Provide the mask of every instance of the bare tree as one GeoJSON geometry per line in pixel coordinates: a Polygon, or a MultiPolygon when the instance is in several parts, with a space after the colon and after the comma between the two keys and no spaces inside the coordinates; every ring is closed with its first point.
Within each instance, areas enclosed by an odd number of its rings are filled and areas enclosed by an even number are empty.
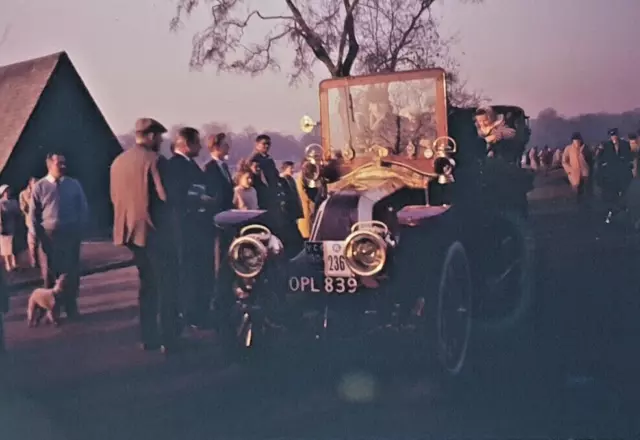
{"type": "Polygon", "coordinates": [[[215,135],[219,133],[228,133],[231,131],[230,127],[226,124],[222,124],[214,122],[209,122],[202,125],[200,132],[204,138],[205,137],[211,135],[215,135]]]}
{"type": "MultiPolygon", "coordinates": [[[[289,76],[291,83],[295,83],[303,77],[312,78],[312,68],[317,61],[324,65],[332,77],[346,77],[353,72],[375,72],[411,68],[432,67],[449,55],[447,49],[451,41],[440,37],[437,31],[437,23],[431,17],[429,11],[435,0],[318,0],[314,1],[282,0],[281,12],[267,13],[264,7],[252,6],[251,0],[216,0],[211,7],[212,24],[195,35],[191,63],[192,68],[199,68],[211,62],[219,71],[257,75],[268,70],[281,70],[277,48],[285,45],[293,49],[294,57],[289,76]],[[248,29],[253,34],[261,28],[260,21],[266,30],[260,38],[250,39],[248,29]]],[[[193,14],[201,3],[212,3],[205,0],[178,0],[177,12],[171,24],[173,30],[180,26],[184,17],[193,14]]]]}
{"type": "Polygon", "coordinates": [[[362,3],[359,13],[359,25],[358,34],[361,45],[360,61],[357,67],[359,72],[366,73],[388,72],[442,66],[450,61],[449,48],[454,39],[443,39],[438,30],[438,22],[431,16],[430,7],[432,2],[428,1],[421,2],[413,0],[368,0],[362,3]]]}
{"type": "MultiPolygon", "coordinates": [[[[356,69],[358,73],[375,73],[439,67],[444,68],[447,73],[450,103],[457,106],[469,106],[478,105],[487,99],[480,94],[469,90],[465,81],[461,81],[459,73],[460,67],[450,49],[457,41],[456,37],[444,37],[439,31],[439,22],[432,16],[430,8],[433,2],[409,0],[365,0],[361,5],[358,18],[358,36],[360,43],[360,54],[356,69]]],[[[483,0],[465,0],[469,2],[477,3],[483,0]]]]}

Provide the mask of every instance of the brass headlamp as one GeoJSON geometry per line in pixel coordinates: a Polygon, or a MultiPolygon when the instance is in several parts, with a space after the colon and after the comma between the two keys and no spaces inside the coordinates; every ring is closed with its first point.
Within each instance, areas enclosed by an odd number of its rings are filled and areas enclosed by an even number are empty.
{"type": "Polygon", "coordinates": [[[228,255],[229,263],[233,271],[240,277],[246,279],[253,278],[260,274],[263,269],[270,254],[279,254],[282,250],[282,243],[268,228],[262,225],[250,225],[241,229],[238,237],[234,239],[229,248],[228,255]]]}
{"type": "Polygon", "coordinates": [[[348,267],[354,274],[363,277],[371,277],[376,275],[382,271],[387,259],[388,247],[394,243],[389,239],[389,229],[383,222],[377,221],[366,221],[354,224],[351,229],[351,234],[346,238],[344,249],[345,260],[348,267]]]}

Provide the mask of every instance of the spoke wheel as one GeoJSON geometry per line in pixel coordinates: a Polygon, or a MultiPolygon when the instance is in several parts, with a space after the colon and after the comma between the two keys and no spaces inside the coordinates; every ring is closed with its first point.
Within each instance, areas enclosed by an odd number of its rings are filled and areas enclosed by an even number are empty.
{"type": "Polygon", "coordinates": [[[427,346],[423,345],[421,356],[425,356],[435,368],[435,373],[443,378],[458,376],[462,373],[467,360],[472,324],[472,311],[473,293],[472,280],[465,250],[461,242],[454,242],[441,254],[439,261],[435,263],[425,286],[427,296],[419,297],[417,308],[422,310],[418,314],[422,319],[420,339],[428,342],[427,346]]]}
{"type": "Polygon", "coordinates": [[[238,345],[246,349],[250,349],[253,344],[253,324],[250,314],[245,312],[242,317],[242,319],[236,333],[236,337],[238,345]]]}
{"type": "Polygon", "coordinates": [[[266,337],[266,332],[260,318],[247,310],[236,310],[231,316],[229,321],[221,333],[223,348],[232,361],[237,361],[243,363],[250,361],[265,349],[266,337]]]}
{"type": "Polygon", "coordinates": [[[525,220],[516,214],[502,216],[494,221],[488,234],[489,239],[481,257],[483,261],[478,262],[482,268],[481,279],[481,294],[478,299],[475,315],[481,328],[488,330],[506,330],[521,324],[532,309],[534,292],[533,266],[534,262],[533,257],[534,248],[532,234],[525,220]]]}

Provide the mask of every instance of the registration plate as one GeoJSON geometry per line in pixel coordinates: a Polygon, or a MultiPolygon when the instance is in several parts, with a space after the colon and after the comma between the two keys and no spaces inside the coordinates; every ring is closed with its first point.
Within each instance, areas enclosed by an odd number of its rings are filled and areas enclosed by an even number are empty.
{"type": "Polygon", "coordinates": [[[346,260],[344,254],[344,241],[325,241],[323,244],[323,255],[324,273],[326,277],[353,277],[354,275],[346,264],[346,260]]]}
{"type": "Polygon", "coordinates": [[[311,276],[293,276],[289,278],[289,290],[292,292],[301,292],[334,294],[353,293],[357,292],[358,284],[355,277],[330,277],[319,275],[315,277],[311,276]]]}

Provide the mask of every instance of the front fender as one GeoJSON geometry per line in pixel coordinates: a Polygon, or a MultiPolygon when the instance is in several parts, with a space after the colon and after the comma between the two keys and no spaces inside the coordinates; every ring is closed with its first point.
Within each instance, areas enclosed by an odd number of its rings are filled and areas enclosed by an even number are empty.
{"type": "Polygon", "coordinates": [[[239,210],[233,209],[231,210],[225,211],[218,214],[213,218],[216,226],[224,230],[232,229],[236,229],[247,225],[256,223],[265,224],[267,210],[239,210]]]}

